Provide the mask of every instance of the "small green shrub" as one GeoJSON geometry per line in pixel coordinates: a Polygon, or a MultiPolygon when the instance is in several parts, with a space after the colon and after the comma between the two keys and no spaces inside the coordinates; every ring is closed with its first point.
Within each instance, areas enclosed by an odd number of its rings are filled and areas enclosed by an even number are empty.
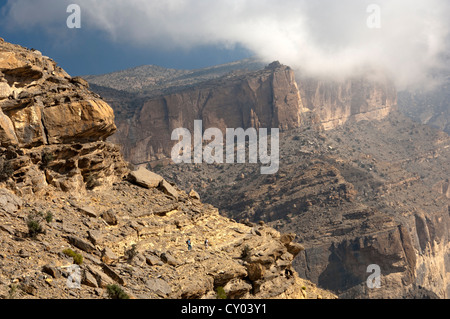
{"type": "Polygon", "coordinates": [[[69,248],[68,248],[64,250],[63,253],[70,257],[74,258],[73,259],[74,264],[81,265],[83,261],[83,256],[80,254],[76,252],[69,248]]]}
{"type": "Polygon", "coordinates": [[[129,295],[119,286],[115,284],[111,284],[106,287],[109,299],[130,299],[129,295]]]}
{"type": "Polygon", "coordinates": [[[36,215],[30,214],[28,217],[27,221],[28,233],[31,238],[36,238],[38,234],[43,233],[43,228],[39,220],[38,220],[36,215]]]}
{"type": "Polygon", "coordinates": [[[216,298],[219,299],[227,299],[227,296],[225,291],[223,287],[219,286],[218,288],[217,286],[216,293],[216,298]]]}
{"type": "Polygon", "coordinates": [[[133,244],[130,249],[126,250],[125,251],[125,256],[127,257],[127,261],[130,262],[134,259],[133,258],[138,254],[136,247],[137,248],[136,244],[133,244]]]}
{"type": "Polygon", "coordinates": [[[45,218],[45,219],[47,223],[51,223],[53,220],[53,213],[49,212],[47,212],[44,218],[45,218]]]}
{"type": "Polygon", "coordinates": [[[13,284],[12,285],[11,283],[10,288],[8,292],[8,299],[15,299],[17,291],[17,285],[13,284]]]}

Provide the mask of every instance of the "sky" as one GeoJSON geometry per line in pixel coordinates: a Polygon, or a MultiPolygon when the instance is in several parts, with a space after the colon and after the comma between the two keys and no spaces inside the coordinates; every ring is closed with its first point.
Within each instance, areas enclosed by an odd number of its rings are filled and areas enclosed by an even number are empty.
{"type": "Polygon", "coordinates": [[[365,72],[388,74],[400,89],[409,86],[426,86],[433,83],[430,72],[450,67],[443,57],[450,53],[450,1],[445,0],[256,0],[24,0],[0,0],[0,34],[6,41],[37,49],[54,59],[71,75],[102,74],[146,64],[152,64],[170,68],[192,69],[225,63],[249,57],[257,57],[268,63],[277,60],[307,75],[333,77],[345,77],[365,72]],[[74,11],[67,12],[69,4],[77,4],[80,9],[80,28],[68,28],[67,21],[74,11]]]}

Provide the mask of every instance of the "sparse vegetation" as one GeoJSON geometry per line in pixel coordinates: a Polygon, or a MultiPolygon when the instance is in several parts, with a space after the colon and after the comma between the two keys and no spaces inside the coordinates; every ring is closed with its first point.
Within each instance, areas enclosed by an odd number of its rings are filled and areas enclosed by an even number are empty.
{"type": "Polygon", "coordinates": [[[10,288],[8,292],[8,299],[15,299],[17,291],[17,285],[13,284],[12,285],[11,283],[10,288]]]}
{"type": "Polygon", "coordinates": [[[115,284],[111,284],[106,287],[109,299],[130,299],[129,295],[119,286],[115,284]]]}
{"type": "Polygon", "coordinates": [[[217,286],[216,293],[216,298],[219,299],[227,299],[227,295],[223,287],[219,286],[218,288],[217,286]]]}
{"type": "Polygon", "coordinates": [[[45,219],[47,223],[51,223],[53,220],[53,213],[51,212],[47,212],[44,218],[45,219]]]}
{"type": "Polygon", "coordinates": [[[74,264],[81,265],[83,262],[83,256],[77,252],[73,251],[72,249],[68,248],[63,251],[63,253],[70,257],[74,258],[73,259],[74,264]]]}
{"type": "Polygon", "coordinates": [[[125,251],[125,255],[127,259],[128,262],[131,262],[132,260],[137,254],[138,253],[136,248],[136,244],[133,244],[130,249],[126,250],[125,251]]]}
{"type": "Polygon", "coordinates": [[[45,220],[48,223],[52,222],[53,218],[53,214],[51,212],[47,212],[44,216],[44,213],[40,212],[35,212],[29,214],[26,221],[28,229],[28,233],[31,238],[36,238],[38,234],[42,234],[45,233],[44,227],[41,223],[45,220]]]}
{"type": "Polygon", "coordinates": [[[43,226],[42,228],[41,222],[39,216],[41,215],[37,214],[30,214],[27,219],[27,221],[28,233],[31,238],[36,238],[38,234],[44,233],[43,226]]]}
{"type": "Polygon", "coordinates": [[[3,158],[0,158],[0,182],[2,182],[8,180],[13,175],[14,171],[13,167],[12,167],[11,163],[3,158]]]}

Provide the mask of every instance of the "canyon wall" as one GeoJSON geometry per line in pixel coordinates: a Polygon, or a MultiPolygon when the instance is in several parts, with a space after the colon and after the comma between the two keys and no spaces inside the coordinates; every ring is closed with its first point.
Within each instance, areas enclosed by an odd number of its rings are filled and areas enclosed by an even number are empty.
{"type": "MultiPolygon", "coordinates": [[[[306,298],[337,298],[334,294],[317,288],[314,284],[300,278],[292,268],[292,260],[304,247],[293,242],[294,236],[282,234],[264,225],[245,225],[221,216],[214,206],[202,203],[196,192],[185,193],[158,175],[143,168],[132,172],[122,157],[118,146],[104,140],[116,131],[113,109],[97,95],[89,91],[87,82],[79,78],[72,78],[52,61],[38,52],[4,42],[0,37],[0,244],[0,299],[104,299],[108,298],[157,299],[214,299],[224,296],[231,299],[306,298]],[[185,242],[189,238],[192,242],[192,249],[187,249],[185,242]],[[113,288],[120,291],[120,296],[110,294],[113,288]]],[[[283,117],[282,112],[275,111],[276,117],[283,117]]],[[[284,80],[282,75],[274,77],[279,81],[284,80]]]]}
{"type": "Polygon", "coordinates": [[[288,67],[275,63],[270,65],[264,70],[238,77],[227,77],[205,83],[174,93],[150,99],[144,102],[142,106],[135,111],[133,117],[118,122],[118,132],[112,139],[121,144],[123,148],[124,156],[135,164],[149,162],[163,156],[170,156],[172,146],[178,141],[171,141],[171,132],[177,128],[186,128],[193,133],[194,120],[203,120],[203,128],[216,127],[225,132],[226,127],[235,128],[247,128],[251,127],[260,128],[279,128],[283,130],[300,127],[300,111],[302,106],[293,71],[288,67]]]}
{"type": "Polygon", "coordinates": [[[393,112],[382,121],[349,122],[337,129],[324,131],[295,129],[280,134],[280,167],[277,175],[261,176],[256,165],[179,165],[159,169],[167,179],[173,180],[186,189],[195,188],[206,202],[215,203],[227,216],[256,223],[261,220],[284,233],[295,233],[297,242],[306,248],[295,258],[293,266],[300,275],[344,298],[448,298],[450,285],[449,277],[450,271],[449,249],[450,221],[449,209],[450,205],[448,174],[450,170],[450,137],[445,133],[414,122],[398,112],[393,112]],[[368,271],[369,265],[378,265],[380,270],[380,288],[371,289],[366,283],[373,271],[368,271]]]}
{"type": "Polygon", "coordinates": [[[335,128],[349,121],[372,120],[379,120],[386,117],[397,103],[397,93],[394,84],[386,78],[381,77],[375,80],[370,80],[366,77],[352,78],[340,81],[324,80],[308,77],[301,77],[299,76],[297,80],[299,84],[300,93],[304,106],[315,113],[325,130],[335,128]]]}
{"type": "MultiPolygon", "coordinates": [[[[292,69],[277,62],[273,62],[263,70],[226,75],[219,78],[195,84],[168,94],[141,99],[137,104],[134,111],[125,116],[120,116],[116,121],[118,132],[110,140],[122,145],[125,158],[135,164],[153,162],[169,156],[175,142],[170,140],[172,131],[177,128],[186,128],[193,132],[194,120],[203,120],[203,129],[216,126],[225,134],[225,128],[280,128],[282,131],[305,126],[318,125],[328,130],[349,121],[372,120],[385,118],[396,103],[396,92],[394,86],[387,80],[370,80],[363,77],[339,82],[297,77],[292,69]]],[[[106,90],[102,90],[108,102],[108,96],[113,100],[113,94],[106,90]]],[[[122,107],[111,101],[111,105],[120,113],[122,107]]]]}

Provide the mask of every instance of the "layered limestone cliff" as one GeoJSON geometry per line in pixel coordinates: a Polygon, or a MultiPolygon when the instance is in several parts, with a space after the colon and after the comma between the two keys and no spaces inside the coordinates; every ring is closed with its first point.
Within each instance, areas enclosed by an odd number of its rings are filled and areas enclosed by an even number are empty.
{"type": "MultiPolygon", "coordinates": [[[[121,115],[116,122],[118,126],[118,132],[111,139],[122,146],[125,158],[135,164],[153,162],[169,156],[175,142],[171,141],[171,132],[177,128],[186,128],[193,132],[194,120],[202,120],[204,130],[210,127],[217,127],[225,134],[225,128],[278,128],[285,130],[301,127],[320,126],[324,129],[332,129],[349,121],[376,120],[385,118],[396,104],[397,97],[394,85],[384,77],[380,76],[376,79],[362,76],[339,81],[317,79],[296,75],[292,69],[277,62],[273,62],[263,70],[233,72],[215,79],[202,81],[180,87],[163,87],[168,93],[160,92],[158,96],[152,95],[146,91],[138,92],[139,98],[131,96],[126,92],[121,93],[115,89],[120,73],[111,75],[111,84],[107,80],[108,76],[99,76],[103,85],[111,88],[95,87],[103,96],[121,115]]],[[[96,76],[89,76],[90,81],[98,84],[96,76]]],[[[155,82],[155,91],[158,86],[155,82]]]]}
{"type": "Polygon", "coordinates": [[[0,46],[0,83],[1,87],[0,104],[0,135],[2,158],[2,170],[12,178],[3,181],[17,186],[20,192],[31,194],[42,192],[49,186],[65,190],[83,190],[93,186],[94,180],[97,187],[103,181],[112,182],[126,173],[127,165],[123,160],[118,147],[105,142],[106,138],[115,132],[114,113],[110,106],[97,95],[88,90],[88,83],[80,78],[72,78],[51,59],[43,56],[41,52],[2,42],[0,46]]]}
{"type": "Polygon", "coordinates": [[[241,224],[219,215],[217,209],[210,205],[203,204],[195,190],[188,194],[154,173],[144,169],[130,171],[117,146],[104,140],[116,131],[113,111],[99,96],[89,91],[87,82],[79,78],[72,78],[48,58],[37,52],[4,42],[0,38],[0,145],[0,298],[112,298],[107,287],[119,286],[130,298],[217,298],[220,292],[230,298],[336,298],[333,294],[318,288],[313,284],[300,278],[292,268],[292,260],[304,247],[294,242],[295,236],[281,234],[272,228],[262,224],[241,224]],[[186,239],[192,239],[192,249],[187,248],[186,239]]]}
{"type": "Polygon", "coordinates": [[[118,122],[118,132],[112,139],[122,145],[125,158],[136,164],[153,161],[163,156],[170,156],[172,147],[178,141],[171,141],[172,130],[179,128],[186,128],[193,132],[194,120],[203,120],[203,130],[212,127],[219,128],[224,133],[227,128],[279,128],[283,130],[300,127],[300,112],[302,108],[301,100],[295,80],[294,72],[288,67],[273,63],[263,70],[241,76],[226,76],[219,79],[205,82],[171,94],[147,100],[135,112],[132,118],[128,118],[118,122]]]}
{"type": "Polygon", "coordinates": [[[372,79],[362,76],[339,81],[335,80],[318,79],[309,77],[300,77],[299,75],[298,80],[300,92],[304,106],[308,109],[312,111],[326,130],[335,128],[349,121],[374,120],[380,120],[386,117],[397,103],[397,93],[394,84],[385,77],[380,77],[376,79],[372,79]]]}

